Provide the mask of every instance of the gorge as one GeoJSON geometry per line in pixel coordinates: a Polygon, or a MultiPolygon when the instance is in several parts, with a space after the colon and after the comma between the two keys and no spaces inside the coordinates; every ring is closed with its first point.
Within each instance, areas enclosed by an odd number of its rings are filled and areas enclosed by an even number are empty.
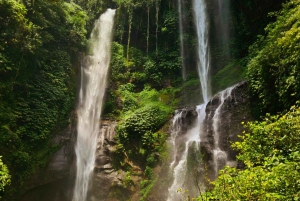
{"type": "Polygon", "coordinates": [[[0,199],[10,201],[115,201],[124,200],[139,201],[220,200],[293,200],[299,196],[299,135],[299,33],[300,0],[282,0],[274,2],[269,0],[240,2],[232,0],[195,1],[171,0],[91,0],[25,1],[7,0],[0,3],[0,73],[0,199]]]}

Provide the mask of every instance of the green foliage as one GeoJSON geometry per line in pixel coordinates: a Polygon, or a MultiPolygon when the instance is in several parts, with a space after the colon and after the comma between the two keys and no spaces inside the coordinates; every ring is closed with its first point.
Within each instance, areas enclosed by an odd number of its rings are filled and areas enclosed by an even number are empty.
{"type": "Polygon", "coordinates": [[[118,11],[116,17],[115,44],[114,42],[112,52],[111,73],[112,85],[117,85],[125,84],[129,82],[135,84],[141,89],[145,83],[149,84],[153,87],[160,89],[167,85],[170,85],[171,81],[180,76],[181,68],[180,70],[179,49],[179,38],[177,26],[177,8],[173,7],[171,1],[151,0],[144,1],[140,0],[114,0],[118,6],[118,11]]]}
{"type": "Polygon", "coordinates": [[[113,41],[112,49],[111,68],[110,72],[111,78],[111,87],[116,88],[120,85],[128,83],[132,83],[136,85],[140,88],[145,84],[149,84],[153,87],[161,88],[166,85],[171,85],[175,86],[179,85],[175,82],[180,74],[180,68],[181,64],[178,56],[178,52],[174,51],[163,51],[158,55],[157,59],[154,59],[155,55],[153,57],[148,57],[140,50],[132,47],[129,49],[129,53],[131,56],[128,61],[125,55],[124,46],[113,41]],[[167,79],[169,83],[165,83],[167,79]]]}
{"type": "Polygon", "coordinates": [[[140,201],[146,201],[148,195],[152,189],[155,183],[157,182],[158,178],[154,178],[154,175],[152,167],[146,166],[145,171],[145,179],[141,181],[141,188],[140,192],[141,196],[140,201]]]}
{"type": "Polygon", "coordinates": [[[141,190],[140,192],[141,196],[140,201],[146,201],[147,199],[147,197],[154,185],[157,181],[157,177],[156,179],[150,180],[142,180],[141,183],[141,190]]]}
{"type": "Polygon", "coordinates": [[[238,142],[234,145],[240,152],[238,158],[243,161],[249,166],[263,165],[265,158],[270,158],[274,156],[281,157],[277,159],[285,160],[289,160],[290,155],[295,152],[300,151],[300,147],[298,144],[300,137],[299,133],[300,129],[300,108],[292,107],[291,111],[280,117],[267,115],[264,121],[260,122],[251,122],[247,124],[247,128],[252,132],[250,133],[245,133],[241,136],[242,142],[238,142]]]}
{"type": "MultiPolygon", "coordinates": [[[[174,105],[177,100],[175,97],[176,89],[171,86],[178,86],[178,82],[173,82],[177,80],[175,75],[180,68],[177,68],[181,65],[174,59],[170,57],[178,59],[178,55],[169,55],[170,60],[166,60],[169,58],[165,58],[166,61],[159,60],[156,61],[150,57],[147,57],[144,52],[139,49],[132,47],[128,50],[131,56],[128,61],[124,52],[125,46],[113,41],[112,48],[112,53],[110,73],[110,93],[107,100],[108,104],[106,108],[111,106],[111,109],[105,109],[105,115],[110,116],[114,116],[119,114],[118,111],[122,109],[123,113],[138,108],[139,103],[144,104],[142,99],[146,100],[148,97],[145,94],[151,95],[152,91],[155,100],[160,99],[160,102],[165,102],[163,103],[174,105]],[[138,92],[142,90],[145,86],[150,87],[154,87],[158,89],[167,88],[158,93],[150,90],[143,90],[139,97],[134,91],[138,92]],[[135,86],[135,89],[123,89],[130,86],[135,86]],[[122,102],[122,107],[120,107],[120,99],[122,102]],[[110,111],[107,114],[106,111],[110,111]],[[142,97],[146,96],[146,98],[142,97]]],[[[152,100],[150,96],[148,100],[152,100]]]]}
{"type": "Polygon", "coordinates": [[[263,122],[253,122],[246,124],[250,133],[245,133],[241,136],[242,142],[235,142],[234,147],[240,152],[238,159],[246,164],[246,168],[242,170],[228,167],[221,171],[218,179],[211,183],[214,185],[214,189],[200,196],[198,200],[214,199],[221,200],[298,200],[300,197],[300,173],[299,169],[300,155],[300,149],[299,140],[300,128],[299,124],[300,120],[300,107],[292,107],[290,111],[281,117],[277,116],[267,116],[263,122]]]}
{"type": "Polygon", "coordinates": [[[143,67],[144,63],[146,62],[146,58],[141,51],[137,49],[132,47],[129,49],[129,53],[134,56],[132,57],[128,60],[125,58],[124,47],[116,42],[113,42],[112,49],[111,70],[111,84],[113,87],[130,82],[138,85],[142,85],[148,81],[147,75],[144,70],[143,67]]]}
{"type": "Polygon", "coordinates": [[[123,142],[128,141],[132,139],[143,139],[143,137],[149,139],[148,131],[152,133],[156,131],[166,122],[169,115],[172,109],[158,100],[158,92],[153,89],[151,90],[144,90],[137,94],[130,92],[126,90],[121,92],[123,101],[123,109],[124,115],[123,122],[120,123],[117,128],[117,132],[119,137],[123,142]]]}
{"type": "Polygon", "coordinates": [[[279,111],[286,110],[293,105],[296,101],[300,99],[300,78],[299,74],[300,68],[300,45],[300,24],[299,20],[300,16],[300,1],[296,0],[285,4],[282,10],[277,16],[276,22],[269,24],[266,29],[267,35],[265,38],[261,37],[252,47],[252,58],[248,65],[247,76],[250,85],[250,89],[255,99],[259,99],[258,109],[259,109],[261,115],[267,112],[274,114],[279,111]]]}
{"type": "MultiPolygon", "coordinates": [[[[220,175],[216,182],[213,182],[215,188],[210,192],[206,193],[197,199],[198,201],[207,200],[276,200],[288,201],[297,200],[300,198],[300,185],[299,180],[300,178],[298,162],[287,162],[285,163],[280,163],[274,167],[268,168],[265,166],[260,166],[249,169],[243,170],[239,170],[231,168],[226,168],[220,172],[220,175]]],[[[272,164],[272,161],[266,161],[267,163],[272,164]]],[[[298,153],[298,161],[300,156],[298,153]]]]}
{"type": "Polygon", "coordinates": [[[180,89],[180,93],[178,94],[176,94],[180,97],[179,102],[179,106],[182,107],[189,105],[196,105],[203,101],[202,98],[202,94],[200,81],[197,73],[190,73],[189,75],[184,82],[181,88],[180,89]]]}
{"type": "Polygon", "coordinates": [[[113,42],[112,45],[112,53],[110,67],[111,65],[110,72],[110,77],[111,83],[114,83],[114,85],[122,83],[126,83],[130,78],[130,74],[128,72],[127,74],[126,60],[124,56],[125,55],[123,46],[115,42],[113,42]]]}
{"type": "Polygon", "coordinates": [[[163,123],[165,123],[168,114],[167,112],[162,110],[159,106],[155,105],[148,105],[146,106],[136,110],[135,112],[130,115],[125,119],[124,124],[119,125],[118,129],[117,129],[120,137],[125,140],[125,139],[132,138],[132,139],[136,138],[140,138],[139,134],[140,135],[144,134],[148,131],[152,132],[156,130],[161,127],[163,123]]]}
{"type": "MultiPolygon", "coordinates": [[[[164,147],[166,136],[164,132],[160,131],[161,127],[166,123],[170,114],[173,110],[172,105],[169,105],[160,98],[161,94],[167,95],[166,91],[159,92],[154,89],[152,89],[147,85],[144,90],[138,93],[134,92],[133,84],[128,83],[128,84],[120,86],[118,92],[121,97],[122,103],[122,108],[121,119],[116,128],[117,134],[116,139],[118,143],[117,148],[117,152],[122,155],[125,154],[125,156],[143,166],[147,165],[152,166],[156,164],[158,157],[155,153],[160,153],[164,147]]],[[[172,96],[170,93],[168,96],[172,96]]]]}
{"type": "Polygon", "coordinates": [[[129,186],[133,185],[133,182],[129,171],[126,171],[125,180],[123,182],[123,186],[126,188],[131,187],[129,186]]]}
{"type": "MultiPolygon", "coordinates": [[[[86,39],[86,27],[87,16],[81,8],[73,3],[66,3],[60,0],[56,1],[28,1],[0,0],[0,106],[0,151],[3,156],[3,160],[12,174],[12,183],[15,188],[19,188],[33,171],[44,166],[48,158],[57,148],[50,145],[50,140],[53,136],[53,131],[60,128],[68,123],[67,116],[74,103],[75,94],[74,75],[72,65],[78,51],[85,49],[86,39]]],[[[7,197],[12,198],[13,195],[4,195],[7,197]]]]}
{"type": "Polygon", "coordinates": [[[154,66],[152,62],[147,63],[145,67],[147,71],[146,70],[146,75],[150,76],[152,83],[157,86],[158,85],[171,85],[176,86],[176,82],[181,71],[181,62],[178,56],[178,50],[158,50],[157,61],[155,65],[154,66]]]}
{"type": "Polygon", "coordinates": [[[69,46],[71,47],[73,46],[75,47],[79,45],[80,45],[85,48],[85,43],[87,42],[85,38],[87,32],[85,28],[88,17],[86,13],[79,6],[72,2],[70,3],[65,3],[63,4],[64,14],[65,12],[66,23],[65,27],[70,29],[68,38],[70,43],[74,44],[69,46]]]}
{"type": "MultiPolygon", "coordinates": [[[[90,20],[86,22],[86,28],[88,31],[88,32],[92,31],[93,26],[94,22],[99,16],[99,14],[105,12],[106,9],[114,7],[112,4],[112,0],[73,0],[71,1],[65,1],[68,2],[72,2],[71,4],[75,3],[76,4],[80,6],[84,11],[85,15],[90,17],[89,18],[90,20]]],[[[78,13],[74,13],[75,15],[80,14],[78,13]]]]}
{"type": "MultiPolygon", "coordinates": [[[[1,157],[0,155],[0,192],[4,190],[4,187],[10,184],[10,183],[11,175],[10,177],[9,172],[7,166],[2,162],[1,157]]],[[[1,199],[1,195],[0,197],[1,199]]]]}
{"type": "MultiPolygon", "coordinates": [[[[132,163],[144,169],[144,179],[141,183],[141,200],[146,200],[147,196],[154,185],[157,179],[154,179],[153,169],[160,159],[160,154],[165,150],[166,140],[166,134],[161,129],[168,119],[173,109],[174,103],[175,89],[169,88],[159,91],[153,89],[148,85],[145,86],[143,90],[139,92],[135,92],[135,85],[129,83],[122,85],[120,85],[117,92],[122,102],[122,111],[120,117],[121,120],[116,127],[117,135],[114,137],[117,142],[113,163],[115,168],[121,168],[128,170],[132,168],[132,163]]],[[[127,184],[130,180],[128,176],[129,173],[126,173],[126,181],[124,185],[127,189],[130,185],[127,184]]]]}

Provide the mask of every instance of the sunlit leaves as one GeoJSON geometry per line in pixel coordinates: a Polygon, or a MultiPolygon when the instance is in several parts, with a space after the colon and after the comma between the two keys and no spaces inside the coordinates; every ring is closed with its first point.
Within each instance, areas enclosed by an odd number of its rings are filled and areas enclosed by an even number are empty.
{"type": "MultiPolygon", "coordinates": [[[[8,170],[7,166],[2,162],[1,157],[0,155],[0,192],[3,191],[5,186],[9,185],[11,181],[11,177],[8,170]]],[[[1,195],[0,197],[1,199],[1,195]]]]}
{"type": "Polygon", "coordinates": [[[269,158],[275,156],[280,156],[282,161],[284,159],[289,159],[290,154],[297,151],[300,151],[300,147],[298,142],[300,141],[300,108],[293,107],[292,110],[281,117],[277,116],[267,116],[264,121],[260,122],[252,122],[248,123],[247,127],[252,133],[243,134],[241,137],[242,141],[240,142],[236,142],[234,146],[240,151],[239,159],[243,161],[251,162],[251,166],[259,165],[263,165],[265,158],[269,158]]]}
{"type": "Polygon", "coordinates": [[[298,164],[297,162],[288,162],[286,163],[281,163],[268,169],[263,166],[254,167],[250,169],[243,170],[239,170],[232,168],[228,167],[221,171],[218,179],[214,183],[213,181],[214,188],[213,190],[204,194],[196,200],[201,201],[213,199],[222,200],[275,200],[290,201],[294,200],[300,196],[300,184],[299,182],[300,176],[298,164]]]}
{"type": "Polygon", "coordinates": [[[227,200],[278,200],[287,201],[298,200],[300,197],[300,170],[299,166],[300,158],[300,108],[293,106],[289,112],[281,116],[275,116],[267,115],[263,122],[252,122],[248,123],[247,128],[248,132],[241,135],[242,142],[235,142],[234,147],[240,152],[238,159],[246,165],[245,169],[240,170],[235,168],[226,168],[220,172],[220,175],[216,181],[212,182],[213,189],[198,198],[199,201],[210,199],[227,200]]]}

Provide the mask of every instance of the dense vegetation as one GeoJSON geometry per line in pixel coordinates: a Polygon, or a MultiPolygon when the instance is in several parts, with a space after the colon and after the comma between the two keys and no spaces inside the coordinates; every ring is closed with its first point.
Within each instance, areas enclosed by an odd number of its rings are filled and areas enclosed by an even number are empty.
{"type": "Polygon", "coordinates": [[[258,107],[260,114],[268,112],[275,114],[278,112],[286,111],[300,99],[300,77],[299,73],[300,67],[300,45],[300,24],[299,20],[300,16],[300,1],[292,1],[284,5],[284,8],[279,12],[270,14],[277,16],[276,22],[269,24],[266,28],[266,37],[261,36],[255,44],[251,46],[251,54],[253,56],[248,65],[247,75],[254,98],[259,100],[258,107]]]}
{"type": "MultiPolygon", "coordinates": [[[[85,23],[88,18],[81,8],[75,4],[61,1],[24,1],[24,3],[14,0],[0,0],[0,7],[0,96],[0,152],[3,161],[7,166],[12,177],[12,184],[16,187],[21,186],[31,173],[39,167],[43,167],[49,155],[55,151],[56,147],[50,144],[49,140],[53,137],[54,130],[66,125],[70,109],[74,107],[75,88],[74,73],[72,65],[74,59],[80,50],[84,50],[86,39],[85,23]]],[[[7,191],[8,194],[17,194],[13,191],[7,191]]],[[[12,199],[12,195],[7,196],[12,199]]]]}
{"type": "Polygon", "coordinates": [[[244,162],[246,166],[243,170],[228,167],[221,171],[218,179],[212,183],[214,187],[212,191],[205,193],[198,198],[198,200],[208,200],[212,199],[223,200],[298,200],[300,197],[300,185],[299,181],[300,177],[299,165],[300,159],[299,133],[300,129],[299,125],[300,119],[300,107],[292,107],[289,112],[282,116],[267,116],[262,122],[252,122],[247,124],[247,128],[249,129],[250,133],[245,133],[241,136],[242,142],[237,142],[232,146],[240,152],[238,159],[244,162]]]}
{"type": "MultiPolygon", "coordinates": [[[[55,0],[38,0],[32,1],[0,0],[0,156],[0,196],[11,198],[21,193],[28,177],[39,168],[44,167],[48,159],[58,148],[50,142],[56,132],[68,123],[69,115],[75,104],[75,75],[78,68],[78,54],[85,51],[88,36],[94,21],[108,7],[117,7],[115,34],[113,42],[109,84],[104,112],[104,116],[118,120],[116,140],[116,151],[114,155],[114,168],[126,170],[125,188],[131,185],[132,166],[137,165],[144,170],[144,179],[141,183],[141,197],[145,200],[154,182],[153,169],[164,156],[166,134],[164,126],[177,106],[199,104],[199,82],[194,69],[195,59],[193,52],[196,45],[192,17],[191,2],[185,1],[185,32],[184,39],[187,58],[180,58],[177,1],[171,0],[55,0]],[[182,60],[188,68],[186,81],[181,78],[181,64],[182,60]],[[11,182],[11,188],[7,188],[4,195],[3,190],[11,182]]],[[[299,144],[299,108],[295,106],[300,97],[300,53],[300,0],[291,0],[282,6],[283,0],[276,1],[266,0],[230,0],[230,27],[231,34],[229,59],[222,59],[224,52],[215,47],[212,48],[212,61],[216,67],[213,71],[213,87],[215,92],[243,79],[247,78],[253,102],[253,113],[259,121],[247,124],[248,130],[234,146],[240,153],[239,159],[247,165],[244,170],[228,168],[222,171],[219,179],[214,182],[211,191],[200,196],[199,200],[215,199],[224,200],[292,200],[299,197],[299,144]]],[[[212,0],[209,6],[213,6],[212,0]]]]}

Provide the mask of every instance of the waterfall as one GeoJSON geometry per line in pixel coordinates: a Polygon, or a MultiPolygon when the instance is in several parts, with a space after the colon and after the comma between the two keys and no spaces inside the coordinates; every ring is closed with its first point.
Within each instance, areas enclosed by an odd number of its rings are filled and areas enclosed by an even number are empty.
{"type": "Polygon", "coordinates": [[[215,169],[215,177],[216,179],[218,175],[218,171],[222,168],[223,168],[227,161],[227,153],[223,150],[220,147],[219,139],[220,137],[219,126],[221,123],[221,115],[222,107],[224,103],[224,101],[230,97],[231,97],[231,93],[235,86],[232,86],[218,93],[217,96],[219,97],[220,103],[216,110],[215,111],[213,118],[213,124],[214,144],[213,157],[215,169]]]}
{"type": "MultiPolygon", "coordinates": [[[[207,22],[206,6],[204,0],[193,0],[193,7],[195,20],[195,24],[197,32],[197,68],[201,86],[204,104],[197,106],[196,110],[197,112],[197,121],[193,127],[181,136],[177,136],[180,131],[180,121],[182,113],[177,113],[174,118],[172,127],[176,129],[171,129],[171,135],[173,150],[173,160],[170,165],[171,172],[174,178],[172,185],[168,190],[169,192],[167,201],[179,201],[182,197],[178,189],[188,190],[188,194],[191,196],[196,196],[203,188],[203,174],[204,170],[203,170],[200,151],[201,133],[203,130],[203,124],[206,114],[205,110],[208,102],[211,97],[211,91],[209,73],[210,64],[209,63],[209,46],[207,22]],[[184,147],[184,151],[183,152],[178,149],[179,146],[184,147]],[[176,139],[180,137],[180,140],[176,139]]],[[[182,12],[181,1],[178,0],[179,18],[181,41],[181,56],[183,56],[182,22],[182,12]]]]}
{"type": "Polygon", "coordinates": [[[179,20],[179,24],[180,40],[180,53],[182,61],[182,74],[184,81],[186,78],[186,68],[184,58],[184,42],[183,31],[184,33],[183,28],[183,15],[182,0],[178,0],[178,8],[179,20]]]}
{"type": "Polygon", "coordinates": [[[76,163],[77,167],[75,187],[73,197],[73,201],[86,201],[89,185],[89,181],[93,173],[95,162],[95,153],[97,145],[97,140],[100,129],[100,118],[104,93],[105,95],[106,82],[110,60],[110,52],[115,11],[116,10],[108,9],[95,23],[90,39],[92,54],[92,56],[87,56],[83,59],[81,69],[81,79],[79,95],[79,103],[77,109],[78,122],[77,127],[77,132],[78,132],[75,150],[76,156],[76,163]]]}
{"type": "Polygon", "coordinates": [[[229,34],[230,8],[230,1],[228,0],[217,0],[218,12],[217,11],[216,22],[216,29],[223,34],[218,34],[219,39],[220,41],[219,43],[222,49],[225,59],[229,59],[230,58],[229,47],[229,34]]]}
{"type": "MultiPolygon", "coordinates": [[[[189,130],[188,130],[184,136],[184,144],[180,144],[183,142],[180,140],[176,140],[181,129],[181,124],[182,112],[176,114],[173,120],[172,130],[172,142],[174,150],[173,160],[170,166],[173,173],[174,180],[171,186],[168,190],[169,192],[167,201],[177,201],[181,200],[181,196],[180,192],[176,192],[180,189],[189,190],[189,195],[197,195],[198,191],[199,191],[198,186],[200,182],[196,176],[197,173],[193,172],[194,171],[189,172],[188,170],[196,167],[189,167],[189,162],[188,158],[190,154],[196,153],[195,156],[200,150],[200,139],[199,130],[201,130],[202,123],[205,117],[205,112],[206,104],[203,104],[196,107],[197,114],[197,118],[198,122],[189,130]],[[184,146],[184,150],[182,154],[178,150],[179,146],[184,146]]],[[[197,156],[199,157],[193,158],[193,163],[199,164],[201,161],[200,155],[197,156]]]]}
{"type": "Polygon", "coordinates": [[[181,131],[182,121],[183,115],[184,117],[184,112],[183,110],[181,111],[176,110],[175,112],[175,116],[173,118],[171,129],[171,133],[170,144],[172,145],[173,151],[173,161],[171,162],[170,167],[172,169],[176,162],[176,152],[177,154],[176,140],[179,135],[181,131]]]}
{"type": "Polygon", "coordinates": [[[195,22],[198,42],[197,40],[197,68],[201,84],[203,100],[206,104],[211,97],[210,76],[210,64],[209,47],[208,26],[207,8],[206,7],[205,0],[193,0],[193,6],[195,22]]]}

